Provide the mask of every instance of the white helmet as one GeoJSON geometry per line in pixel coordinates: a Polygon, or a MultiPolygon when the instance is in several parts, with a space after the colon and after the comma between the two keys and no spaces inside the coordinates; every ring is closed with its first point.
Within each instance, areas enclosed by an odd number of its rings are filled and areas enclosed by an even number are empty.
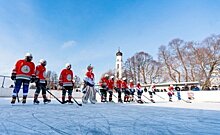
{"type": "Polygon", "coordinates": [[[40,63],[43,64],[41,63],[46,63],[46,60],[42,59],[40,59],[39,63],[40,63]]]}
{"type": "Polygon", "coordinates": [[[110,79],[113,79],[114,77],[115,76],[111,76],[110,79]]]}
{"type": "Polygon", "coordinates": [[[33,57],[31,53],[27,53],[26,52],[25,57],[33,57]]]}
{"type": "Polygon", "coordinates": [[[109,75],[107,74],[103,75],[106,77],[109,77],[109,75]]]}
{"type": "Polygon", "coordinates": [[[72,65],[70,63],[66,63],[65,67],[67,68],[68,67],[72,65]]]}
{"type": "Polygon", "coordinates": [[[130,82],[133,82],[133,80],[130,80],[130,82]]]}
{"type": "Polygon", "coordinates": [[[140,84],[139,80],[137,83],[138,84],[140,84]]]}
{"type": "Polygon", "coordinates": [[[126,80],[126,77],[123,77],[122,80],[126,80]]]}

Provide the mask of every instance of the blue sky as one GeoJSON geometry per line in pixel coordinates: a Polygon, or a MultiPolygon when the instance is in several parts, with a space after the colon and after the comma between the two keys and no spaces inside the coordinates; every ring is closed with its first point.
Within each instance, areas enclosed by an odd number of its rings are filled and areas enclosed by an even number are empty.
{"type": "Polygon", "coordinates": [[[37,64],[42,57],[48,61],[48,70],[56,71],[59,74],[61,70],[67,62],[71,63],[74,71],[78,75],[82,78],[86,70],[87,65],[91,64],[95,67],[94,71],[98,80],[102,73],[115,67],[115,54],[119,46],[124,54],[124,61],[129,57],[139,51],[149,52],[156,60],[159,46],[163,44],[165,45],[174,38],[180,38],[188,41],[191,40],[200,41],[212,34],[220,34],[220,0],[44,0],[24,0],[20,1],[12,0],[0,0],[0,75],[9,75],[16,61],[24,56],[25,52],[31,52],[34,57],[34,62],[37,64]]]}

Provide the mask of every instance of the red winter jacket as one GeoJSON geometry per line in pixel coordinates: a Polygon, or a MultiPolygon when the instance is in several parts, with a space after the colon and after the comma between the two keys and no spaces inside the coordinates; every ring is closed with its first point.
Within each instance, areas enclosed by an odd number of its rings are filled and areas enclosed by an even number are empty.
{"type": "Polygon", "coordinates": [[[109,83],[108,79],[106,77],[102,77],[100,81],[100,86],[103,87],[107,87],[109,83]]]}
{"type": "Polygon", "coordinates": [[[139,84],[137,84],[136,87],[137,89],[141,89],[141,85],[139,84]]]}
{"type": "Polygon", "coordinates": [[[34,76],[35,76],[35,64],[33,62],[29,62],[25,60],[18,60],[16,63],[14,70],[13,68],[13,73],[17,74],[16,75],[16,79],[20,79],[31,80],[31,77],[34,76]]]}
{"type": "Polygon", "coordinates": [[[122,81],[121,80],[117,80],[116,83],[116,88],[117,88],[121,89],[122,87],[122,81]]]}
{"type": "Polygon", "coordinates": [[[109,80],[108,87],[109,89],[113,90],[114,88],[114,80],[110,79],[112,80],[109,80]]]}
{"type": "Polygon", "coordinates": [[[39,78],[40,82],[41,83],[45,83],[46,77],[46,70],[45,66],[40,65],[39,64],[36,68],[35,74],[36,72],[36,77],[39,78]]]}
{"type": "Polygon", "coordinates": [[[94,81],[94,73],[90,72],[92,71],[87,71],[86,76],[87,77],[93,81],[94,81]]]}
{"type": "Polygon", "coordinates": [[[73,74],[72,70],[64,69],[63,69],[60,75],[59,82],[64,86],[73,86],[73,74]]]}
{"type": "Polygon", "coordinates": [[[134,89],[134,84],[135,83],[131,82],[129,84],[130,89],[134,89]]]}
{"type": "Polygon", "coordinates": [[[126,81],[122,81],[122,88],[127,89],[128,87],[127,82],[126,81]]]}

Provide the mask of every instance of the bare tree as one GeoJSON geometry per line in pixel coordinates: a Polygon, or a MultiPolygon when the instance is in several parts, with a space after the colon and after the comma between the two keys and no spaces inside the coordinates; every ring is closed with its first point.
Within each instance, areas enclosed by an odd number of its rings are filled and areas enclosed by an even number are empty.
{"type": "Polygon", "coordinates": [[[136,82],[138,81],[143,83],[152,82],[152,78],[158,73],[159,69],[159,63],[154,60],[152,56],[145,52],[139,52],[132,56],[132,57],[127,59],[124,66],[124,73],[125,73],[127,78],[130,79],[134,80],[134,82],[136,82]]]}

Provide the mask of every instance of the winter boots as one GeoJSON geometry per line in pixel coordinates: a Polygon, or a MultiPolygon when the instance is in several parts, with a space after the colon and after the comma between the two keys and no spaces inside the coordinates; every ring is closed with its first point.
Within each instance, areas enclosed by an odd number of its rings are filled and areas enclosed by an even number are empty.
{"type": "Polygon", "coordinates": [[[118,100],[118,103],[123,103],[122,99],[120,97],[118,100]]]}
{"type": "Polygon", "coordinates": [[[71,101],[72,97],[73,96],[68,96],[68,103],[74,104],[73,103],[72,99],[71,101]]]}
{"type": "Polygon", "coordinates": [[[25,104],[26,103],[27,95],[24,95],[22,100],[22,104],[25,104]]]}
{"type": "Polygon", "coordinates": [[[46,105],[46,103],[50,103],[52,101],[49,99],[47,99],[46,94],[43,94],[43,101],[46,105]]]}
{"type": "Polygon", "coordinates": [[[141,104],[143,104],[144,103],[140,98],[137,102],[141,104]]]}
{"type": "Polygon", "coordinates": [[[106,99],[106,98],[103,94],[101,97],[101,102],[107,102],[106,99]]]}
{"type": "Polygon", "coordinates": [[[35,104],[39,104],[40,103],[37,98],[38,98],[38,94],[36,94],[34,95],[34,99],[33,103],[35,104]]]}
{"type": "MultiPolygon", "coordinates": [[[[35,104],[39,104],[40,103],[38,99],[38,94],[36,94],[34,95],[34,99],[33,103],[35,104]]],[[[46,103],[50,103],[51,101],[49,98],[48,100],[45,94],[43,94],[43,101],[46,105],[46,103]]]]}
{"type": "Polygon", "coordinates": [[[66,101],[65,100],[65,96],[62,96],[62,104],[64,104],[68,102],[66,101]]]}
{"type": "Polygon", "coordinates": [[[15,104],[16,98],[17,97],[13,96],[11,102],[11,104],[15,104]]]}
{"type": "Polygon", "coordinates": [[[68,100],[65,100],[65,96],[62,96],[62,102],[63,104],[67,103],[71,103],[72,105],[73,101],[71,100],[72,98],[72,96],[68,96],[68,100]]]}

